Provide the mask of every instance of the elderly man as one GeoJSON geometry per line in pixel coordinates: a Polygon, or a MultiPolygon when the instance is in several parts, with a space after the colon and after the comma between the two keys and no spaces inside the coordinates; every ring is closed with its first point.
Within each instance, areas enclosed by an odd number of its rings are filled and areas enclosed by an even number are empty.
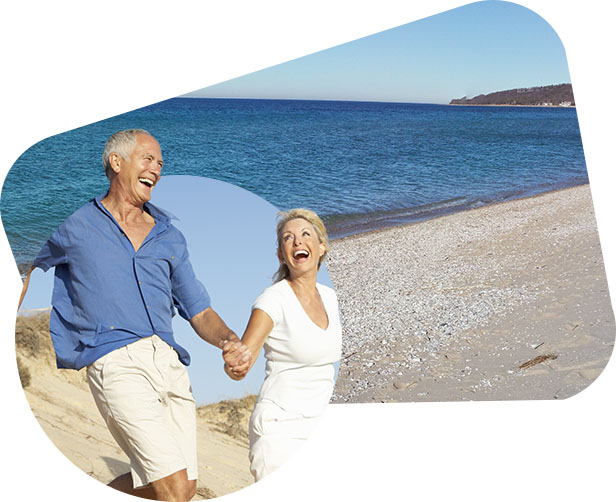
{"type": "Polygon", "coordinates": [[[59,368],[87,369],[88,381],[96,403],[113,436],[130,460],[131,471],[113,480],[108,486],[137,496],[159,500],[186,501],[195,495],[197,472],[195,403],[185,365],[190,363],[189,353],[174,340],[171,322],[176,308],[202,339],[222,349],[223,359],[238,375],[246,372],[251,354],[211,307],[208,293],[194,275],[184,238],[165,212],[149,203],[152,191],[160,177],[163,161],[159,143],[143,129],[116,132],[107,142],[103,156],[105,171],[110,183],[109,191],[86,204],[69,217],[48,240],[33,264],[45,271],[55,266],[55,276],[50,329],[59,368]]]}

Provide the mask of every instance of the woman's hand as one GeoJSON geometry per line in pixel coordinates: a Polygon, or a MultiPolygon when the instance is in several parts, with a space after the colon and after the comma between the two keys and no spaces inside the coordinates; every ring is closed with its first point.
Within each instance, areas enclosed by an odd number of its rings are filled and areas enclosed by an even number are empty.
{"type": "Polygon", "coordinates": [[[239,380],[243,379],[254,364],[269,334],[272,330],[274,325],[269,315],[259,309],[254,309],[249,320],[246,330],[241,341],[226,341],[222,343],[223,355],[225,362],[224,369],[227,375],[234,380],[239,380]],[[247,363],[245,360],[246,356],[248,359],[247,363]]]}
{"type": "Polygon", "coordinates": [[[251,366],[252,360],[252,355],[250,350],[246,345],[239,341],[227,341],[222,342],[222,354],[224,362],[224,369],[228,376],[235,380],[243,379],[246,375],[251,366]]]}

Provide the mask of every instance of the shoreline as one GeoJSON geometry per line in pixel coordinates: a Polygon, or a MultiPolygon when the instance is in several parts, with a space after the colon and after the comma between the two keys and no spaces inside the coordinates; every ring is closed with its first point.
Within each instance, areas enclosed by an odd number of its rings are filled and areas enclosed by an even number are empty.
{"type": "Polygon", "coordinates": [[[582,185],[485,206],[428,220],[333,240],[326,265],[338,296],[343,326],[343,354],[332,402],[379,402],[529,399],[564,399],[584,389],[600,374],[612,352],[614,341],[614,318],[609,296],[589,186],[582,185]]]}
{"type": "Polygon", "coordinates": [[[395,228],[405,227],[411,225],[415,225],[436,220],[458,214],[479,211],[486,208],[498,206],[502,204],[507,204],[511,202],[527,200],[554,193],[575,189],[579,187],[589,187],[589,181],[578,184],[555,188],[540,192],[526,195],[522,195],[518,197],[513,196],[502,200],[496,200],[480,206],[472,207],[468,207],[455,211],[442,213],[437,215],[414,221],[403,222],[356,232],[347,235],[331,237],[329,239],[330,242],[340,241],[386,231],[395,228]]]}
{"type": "MultiPolygon", "coordinates": [[[[331,217],[324,217],[326,227],[330,236],[331,242],[398,227],[425,222],[451,215],[492,206],[517,200],[521,200],[589,184],[588,179],[583,182],[554,187],[543,191],[536,189],[531,189],[518,194],[504,193],[491,200],[487,199],[481,205],[473,206],[478,200],[473,201],[469,204],[456,206],[448,205],[452,200],[465,200],[465,197],[459,197],[430,204],[392,210],[348,215],[332,215],[340,218],[344,223],[355,220],[356,222],[348,226],[345,231],[339,230],[340,235],[336,235],[336,223],[331,223],[331,217]],[[422,212],[421,208],[432,208],[422,212]],[[408,216],[409,212],[418,216],[408,216]],[[335,230],[330,230],[331,225],[335,230]],[[384,223],[376,223],[381,220],[384,223]]],[[[31,266],[31,263],[15,263],[23,282],[31,266]]]]}

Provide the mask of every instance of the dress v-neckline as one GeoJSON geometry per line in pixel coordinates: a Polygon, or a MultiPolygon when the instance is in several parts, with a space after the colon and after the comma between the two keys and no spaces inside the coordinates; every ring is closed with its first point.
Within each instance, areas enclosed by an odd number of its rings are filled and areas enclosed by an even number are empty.
{"type": "Polygon", "coordinates": [[[316,324],[313,319],[309,316],[301,302],[287,279],[283,279],[287,286],[290,290],[295,300],[303,313],[310,323],[320,330],[326,332],[329,328],[331,324],[329,314],[326,307],[319,290],[319,285],[317,282],[316,286],[321,302],[327,318],[327,327],[323,328],[316,324]]]}

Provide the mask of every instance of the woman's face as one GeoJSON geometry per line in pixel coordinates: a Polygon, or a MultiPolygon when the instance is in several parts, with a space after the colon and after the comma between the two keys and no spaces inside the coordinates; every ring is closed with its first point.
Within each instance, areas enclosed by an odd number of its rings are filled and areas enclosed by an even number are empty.
{"type": "Polygon", "coordinates": [[[285,263],[289,269],[291,278],[301,275],[307,272],[312,272],[318,269],[319,260],[325,251],[325,247],[320,241],[317,232],[312,224],[302,218],[297,218],[287,222],[282,228],[279,255],[280,261],[285,263]]]}

